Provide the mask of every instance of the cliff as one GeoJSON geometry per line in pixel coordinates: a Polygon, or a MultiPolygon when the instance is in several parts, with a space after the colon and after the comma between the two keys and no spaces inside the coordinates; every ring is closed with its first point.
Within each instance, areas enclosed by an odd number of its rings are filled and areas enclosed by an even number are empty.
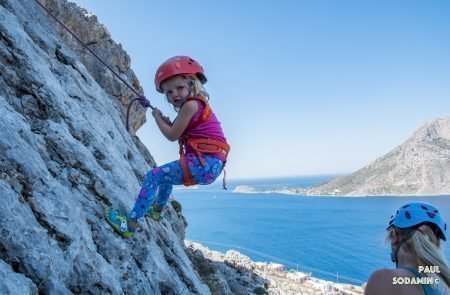
{"type": "MultiPolygon", "coordinates": [[[[106,294],[209,294],[209,288],[201,282],[184,249],[184,221],[169,205],[165,221],[158,223],[147,219],[142,221],[140,230],[132,240],[124,240],[116,234],[103,218],[104,206],[112,206],[126,212],[130,210],[145,174],[155,163],[151,155],[133,134],[145,121],[145,110],[137,105],[132,109],[131,135],[125,129],[124,114],[131,95],[121,82],[87,52],[33,1],[0,0],[0,195],[2,199],[0,214],[0,289],[2,294],[106,294]]],[[[74,4],[64,1],[48,0],[43,4],[64,22],[125,79],[140,91],[139,82],[130,68],[130,59],[119,43],[115,43],[106,29],[96,18],[74,4]]]]}
{"type": "Polygon", "coordinates": [[[387,154],[377,159],[365,167],[349,175],[334,179],[324,184],[314,187],[302,192],[311,195],[357,195],[395,195],[399,196],[408,195],[450,195],[450,118],[438,118],[423,125],[405,142],[387,154]]]}

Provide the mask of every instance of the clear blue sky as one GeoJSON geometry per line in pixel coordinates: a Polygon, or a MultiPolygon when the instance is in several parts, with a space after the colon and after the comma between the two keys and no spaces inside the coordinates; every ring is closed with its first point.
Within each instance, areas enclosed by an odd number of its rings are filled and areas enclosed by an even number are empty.
{"type": "MultiPolygon", "coordinates": [[[[211,96],[211,104],[219,119],[232,148],[227,169],[227,177],[235,178],[279,177],[353,172],[402,143],[423,123],[436,117],[449,116],[450,104],[450,1],[165,1],[147,1],[75,0],[96,16],[106,25],[114,40],[121,43],[130,56],[133,68],[152,103],[173,119],[176,115],[153,86],[154,71],[166,59],[174,55],[190,55],[203,65],[209,80],[206,87],[211,96]]],[[[178,146],[164,139],[148,111],[148,121],[138,133],[159,164],[178,159],[178,146]]]]}

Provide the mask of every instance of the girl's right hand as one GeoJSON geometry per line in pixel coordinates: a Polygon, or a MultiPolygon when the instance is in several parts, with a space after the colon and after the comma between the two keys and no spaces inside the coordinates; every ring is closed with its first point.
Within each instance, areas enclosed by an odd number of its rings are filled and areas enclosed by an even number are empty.
{"type": "Polygon", "coordinates": [[[152,110],[152,116],[156,119],[157,117],[161,117],[162,115],[161,111],[159,109],[155,108],[152,110]]]}
{"type": "Polygon", "coordinates": [[[170,121],[169,117],[165,116],[163,116],[161,111],[159,109],[155,108],[152,112],[152,114],[156,121],[157,117],[160,117],[167,125],[172,126],[173,123],[170,121]]]}
{"type": "Polygon", "coordinates": [[[167,124],[171,126],[172,126],[173,123],[171,121],[169,117],[161,115],[162,120],[167,124]]]}

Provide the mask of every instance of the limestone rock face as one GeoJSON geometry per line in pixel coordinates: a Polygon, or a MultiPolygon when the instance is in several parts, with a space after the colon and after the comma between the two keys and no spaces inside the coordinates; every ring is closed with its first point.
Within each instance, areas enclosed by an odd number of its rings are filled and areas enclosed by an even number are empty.
{"type": "MultiPolygon", "coordinates": [[[[60,20],[85,44],[112,69],[131,86],[141,94],[143,93],[140,83],[130,67],[131,63],[130,57],[123,49],[121,44],[114,41],[111,36],[106,27],[98,21],[97,17],[89,12],[73,3],[63,0],[45,0],[44,2],[47,9],[60,20]]],[[[126,108],[130,100],[137,96],[104,65],[87,50],[81,46],[71,34],[66,31],[63,27],[52,20],[52,24],[66,44],[90,73],[97,83],[111,96],[115,98],[114,104],[118,106],[119,114],[124,122],[126,118],[126,108]]],[[[132,105],[132,114],[129,119],[130,132],[134,132],[138,129],[146,122],[145,110],[136,103],[132,105]]],[[[57,53],[60,59],[70,64],[71,59],[57,53]]]]}
{"type": "Polygon", "coordinates": [[[327,183],[311,188],[305,192],[310,195],[450,195],[450,118],[439,118],[423,125],[404,143],[389,153],[377,159],[365,167],[349,175],[331,180],[327,183]]]}
{"type": "Polygon", "coordinates": [[[255,268],[255,264],[251,261],[249,257],[242,254],[238,252],[233,250],[230,250],[226,252],[224,260],[225,264],[229,265],[231,267],[238,269],[243,269],[253,271],[255,268]]]}
{"type": "MultiPolygon", "coordinates": [[[[232,294],[268,294],[265,286],[267,282],[259,273],[255,272],[255,263],[249,257],[231,249],[225,254],[213,251],[197,243],[190,241],[185,241],[187,252],[194,264],[195,269],[210,288],[213,294],[227,295],[232,294]]],[[[272,294],[280,294],[275,292],[272,294]]],[[[300,295],[300,288],[298,290],[300,295]]]]}
{"type": "MultiPolygon", "coordinates": [[[[14,0],[0,0],[0,235],[0,294],[23,294],[40,292],[46,294],[208,294],[209,290],[200,280],[184,250],[184,222],[169,205],[164,221],[142,220],[140,230],[132,240],[124,240],[115,233],[103,217],[104,206],[112,206],[127,214],[132,206],[146,173],[156,163],[133,132],[146,120],[144,110],[133,111],[132,135],[126,132],[123,115],[129,94],[121,84],[76,44],[34,1],[14,0]]],[[[64,21],[129,82],[138,88],[139,83],[129,67],[129,56],[111,38],[105,28],[92,16],[82,9],[63,0],[43,1],[49,9],[64,21]]]]}

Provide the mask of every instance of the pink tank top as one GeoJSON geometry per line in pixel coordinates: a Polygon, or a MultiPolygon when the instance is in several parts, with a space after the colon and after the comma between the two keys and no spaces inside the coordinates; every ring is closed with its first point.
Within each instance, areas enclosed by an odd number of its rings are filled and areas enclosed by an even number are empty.
{"type": "MultiPolygon", "coordinates": [[[[198,104],[198,110],[191,120],[187,127],[182,136],[187,136],[193,138],[209,138],[221,141],[226,143],[226,139],[224,135],[222,130],[221,125],[214,113],[211,111],[210,119],[198,124],[193,124],[198,120],[202,114],[205,107],[205,105],[201,102],[197,100],[196,101],[198,104]]],[[[217,153],[215,154],[210,154],[210,155],[218,158],[225,162],[226,158],[221,154],[217,153]]],[[[188,147],[186,149],[186,154],[195,154],[195,152],[192,148],[188,147]]]]}

